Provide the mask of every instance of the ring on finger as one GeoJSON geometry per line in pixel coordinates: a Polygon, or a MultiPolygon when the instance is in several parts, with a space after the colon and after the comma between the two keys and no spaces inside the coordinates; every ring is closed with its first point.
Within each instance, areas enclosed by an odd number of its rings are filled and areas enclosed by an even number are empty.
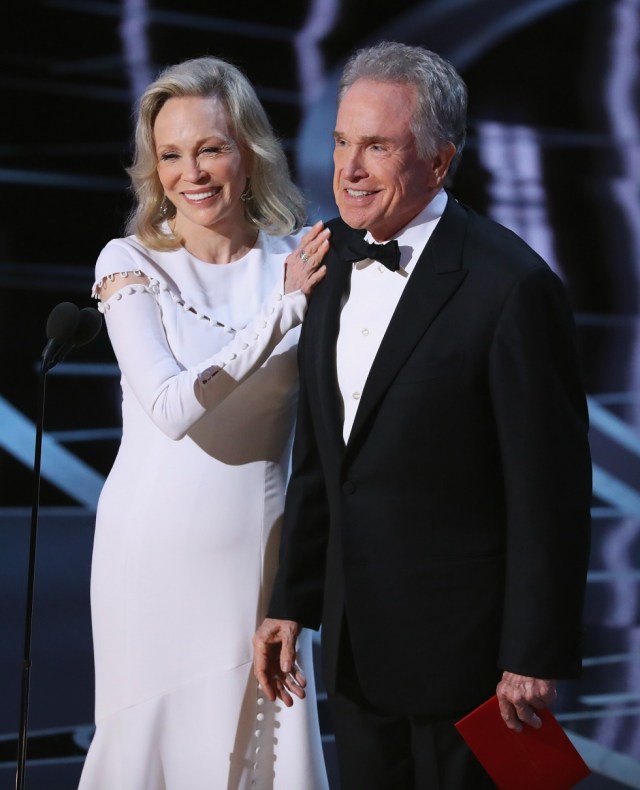
{"type": "Polygon", "coordinates": [[[304,264],[307,264],[311,257],[310,255],[303,250],[299,253],[299,256],[302,260],[304,264]]]}

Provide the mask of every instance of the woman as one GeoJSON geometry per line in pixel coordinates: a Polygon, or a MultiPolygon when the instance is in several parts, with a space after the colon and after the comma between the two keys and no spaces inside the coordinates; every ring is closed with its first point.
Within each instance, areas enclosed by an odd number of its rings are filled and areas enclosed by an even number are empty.
{"type": "Polygon", "coordinates": [[[289,178],[286,161],[252,88],[237,68],[214,58],[199,58],[169,68],[144,92],[138,109],[135,158],[130,174],[138,201],[124,238],[109,242],[97,260],[95,288],[122,374],[123,439],[98,505],[91,587],[96,675],[96,731],[79,785],[84,790],[235,790],[239,788],[326,788],[313,687],[309,633],[301,642],[302,667],[309,682],[307,702],[288,711],[268,702],[251,676],[251,638],[264,613],[275,569],[297,387],[295,348],[308,294],[325,274],[321,262],[328,247],[328,232],[320,223],[303,233],[301,197],[289,178]]]}

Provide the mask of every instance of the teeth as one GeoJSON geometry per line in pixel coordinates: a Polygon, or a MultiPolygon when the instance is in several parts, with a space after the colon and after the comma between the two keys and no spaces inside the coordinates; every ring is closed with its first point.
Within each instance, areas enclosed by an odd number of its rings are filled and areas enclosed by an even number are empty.
{"type": "Polygon", "coordinates": [[[217,190],[211,190],[206,192],[195,194],[185,194],[185,196],[188,200],[196,202],[206,199],[216,194],[217,190]]]}
{"type": "Polygon", "coordinates": [[[347,189],[348,194],[353,197],[357,197],[366,196],[374,193],[368,191],[360,190],[347,189]]]}

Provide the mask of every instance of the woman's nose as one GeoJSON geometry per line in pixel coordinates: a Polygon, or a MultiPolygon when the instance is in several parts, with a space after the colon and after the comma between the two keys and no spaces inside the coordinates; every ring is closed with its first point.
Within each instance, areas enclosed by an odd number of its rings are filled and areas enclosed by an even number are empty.
{"type": "Polygon", "coordinates": [[[193,181],[197,181],[201,179],[204,173],[204,171],[200,165],[198,157],[191,157],[185,160],[185,168],[183,174],[186,180],[193,181]]]}

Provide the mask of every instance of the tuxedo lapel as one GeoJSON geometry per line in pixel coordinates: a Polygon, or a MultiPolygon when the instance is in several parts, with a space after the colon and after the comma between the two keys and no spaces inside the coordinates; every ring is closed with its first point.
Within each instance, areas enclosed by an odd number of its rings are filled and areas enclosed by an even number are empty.
{"type": "Polygon", "coordinates": [[[377,404],[428,328],[465,279],[467,272],[462,267],[462,252],[467,220],[466,212],[450,195],[446,210],[417,262],[390,322],[372,366],[364,388],[348,443],[350,447],[377,404]]]}
{"type": "MultiPolygon", "coordinates": [[[[312,306],[305,322],[308,335],[307,341],[312,355],[309,362],[316,372],[315,380],[317,397],[315,403],[324,424],[328,428],[329,436],[336,437],[341,453],[344,449],[342,430],[343,420],[340,394],[337,381],[336,354],[336,347],[342,301],[349,288],[352,265],[340,259],[333,246],[334,239],[332,237],[332,248],[328,254],[326,278],[318,287],[312,297],[312,306]]],[[[339,238],[343,229],[334,225],[333,234],[339,238]]]]}

